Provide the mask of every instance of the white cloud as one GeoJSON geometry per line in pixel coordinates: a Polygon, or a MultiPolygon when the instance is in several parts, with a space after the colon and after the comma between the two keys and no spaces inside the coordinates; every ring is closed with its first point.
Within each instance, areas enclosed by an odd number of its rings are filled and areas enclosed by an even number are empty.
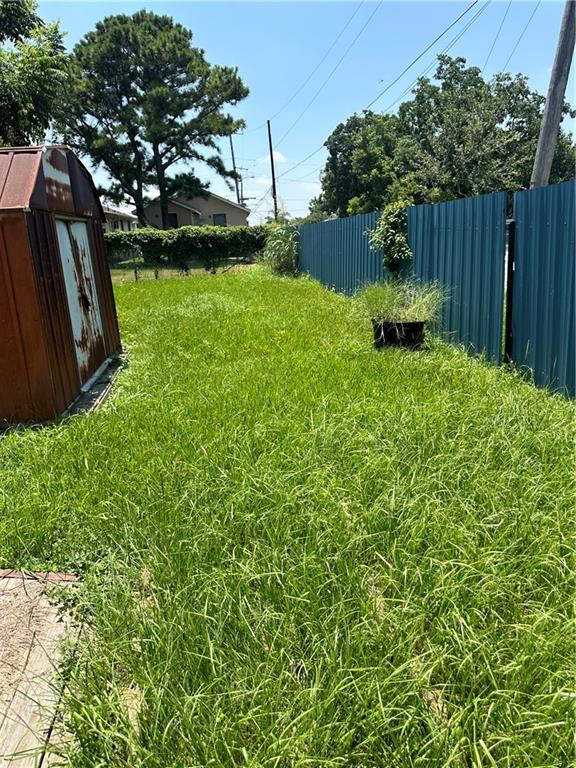
{"type": "Polygon", "coordinates": [[[271,177],[262,175],[264,176],[254,177],[256,178],[252,179],[251,180],[255,185],[259,186],[266,187],[271,185],[271,177]]]}
{"type": "MultiPolygon", "coordinates": [[[[273,150],[273,155],[275,163],[281,164],[289,161],[286,158],[281,152],[277,150],[273,150]]],[[[259,164],[266,164],[270,162],[270,157],[268,155],[258,158],[256,162],[259,164]]]]}

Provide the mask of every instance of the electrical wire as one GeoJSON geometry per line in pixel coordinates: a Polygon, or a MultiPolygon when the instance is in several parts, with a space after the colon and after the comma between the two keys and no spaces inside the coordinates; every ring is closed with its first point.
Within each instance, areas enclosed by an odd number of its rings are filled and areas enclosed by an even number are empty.
{"type": "MultiPolygon", "coordinates": [[[[421,52],[401,73],[378,94],[364,109],[367,110],[387,92],[395,83],[399,81],[404,74],[440,39],[461,19],[475,6],[477,5],[480,0],[474,0],[462,13],[421,52]]],[[[317,154],[324,148],[325,144],[323,144],[309,154],[301,161],[288,170],[277,176],[277,179],[281,178],[302,165],[309,159],[317,154]]]]}
{"type": "Polygon", "coordinates": [[[447,27],[415,58],[406,66],[402,72],[379,93],[364,109],[367,110],[375,103],[401,79],[405,73],[431,49],[435,44],[439,40],[467,14],[474,6],[478,4],[479,0],[475,0],[447,27]]]}
{"type": "Polygon", "coordinates": [[[309,159],[314,156],[323,149],[324,149],[325,145],[323,142],[322,145],[308,155],[301,161],[292,166],[293,167],[276,176],[276,179],[282,178],[282,177],[291,172],[305,163],[309,159]]]}
{"type": "Polygon", "coordinates": [[[505,71],[509,63],[520,43],[532,20],[537,10],[541,3],[541,0],[538,1],[534,9],[521,33],[504,66],[503,69],[505,71]]]}
{"type": "MultiPolygon", "coordinates": [[[[324,54],[318,63],[307,77],[292,95],[277,112],[268,119],[273,120],[277,117],[288,107],[307,85],[325,61],[353,20],[366,0],[361,0],[338,34],[324,54]]],[[[260,125],[254,128],[243,133],[251,133],[261,129],[267,125],[267,120],[260,125]]]]}
{"type": "Polygon", "coordinates": [[[503,18],[502,18],[495,37],[492,44],[483,66],[481,71],[484,72],[495,46],[498,40],[505,21],[511,6],[513,0],[509,0],[503,18]]]}
{"type": "MultiPolygon", "coordinates": [[[[483,13],[491,2],[491,0],[487,0],[484,4],[463,29],[451,41],[440,53],[443,54],[450,50],[483,13]]],[[[437,58],[435,58],[424,71],[419,74],[417,78],[399,95],[397,99],[385,108],[384,112],[389,112],[403,97],[409,93],[414,86],[418,83],[419,79],[427,74],[437,63],[437,58]]]]}
{"type": "Polygon", "coordinates": [[[380,0],[366,21],[342,55],[309,102],[281,138],[276,144],[276,149],[282,143],[300,121],[325,87],[331,79],[345,58],[356,43],[372,19],[383,3],[384,0],[380,0]]]}

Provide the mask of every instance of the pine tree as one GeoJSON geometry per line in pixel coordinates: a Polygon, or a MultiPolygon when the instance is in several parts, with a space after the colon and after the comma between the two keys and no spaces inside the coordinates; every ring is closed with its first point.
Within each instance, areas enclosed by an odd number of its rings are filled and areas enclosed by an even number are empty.
{"type": "Polygon", "coordinates": [[[203,192],[203,187],[193,171],[175,173],[177,164],[205,163],[222,176],[234,176],[225,167],[220,157],[216,138],[234,133],[244,124],[223,111],[223,106],[236,104],[249,93],[234,67],[210,66],[201,50],[192,46],[192,33],[169,17],[141,10],[132,16],[118,15],[105,18],[75,46],[70,65],[74,83],[61,114],[60,125],[65,141],[89,156],[93,163],[104,167],[113,181],[105,193],[112,201],[132,200],[141,223],[147,223],[144,211],[147,189],[158,189],[163,229],[168,227],[168,201],[171,195],[182,193],[192,196],[203,192]]]}

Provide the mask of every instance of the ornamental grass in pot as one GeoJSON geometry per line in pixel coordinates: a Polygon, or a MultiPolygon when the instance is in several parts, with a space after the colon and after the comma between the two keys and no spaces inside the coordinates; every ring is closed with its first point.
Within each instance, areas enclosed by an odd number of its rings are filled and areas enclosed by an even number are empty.
{"type": "Polygon", "coordinates": [[[437,283],[426,283],[412,279],[373,283],[366,286],[355,295],[355,299],[363,311],[372,321],[374,332],[374,345],[378,350],[385,346],[402,347],[413,349],[420,348],[424,340],[424,328],[426,323],[432,323],[437,320],[445,298],[443,288],[437,283]]]}

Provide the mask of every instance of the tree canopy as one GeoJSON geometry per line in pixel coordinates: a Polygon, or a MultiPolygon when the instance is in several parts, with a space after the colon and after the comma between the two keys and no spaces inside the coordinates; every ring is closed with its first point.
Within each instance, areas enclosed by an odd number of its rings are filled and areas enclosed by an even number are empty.
{"type": "Polygon", "coordinates": [[[224,106],[236,104],[249,93],[235,68],[209,65],[201,49],[192,46],[192,32],[168,17],[141,10],[131,16],[117,15],[105,18],[75,46],[70,65],[73,83],[60,117],[61,132],[67,142],[107,171],[113,182],[103,193],[113,201],[133,201],[140,223],[147,224],[144,209],[147,191],[154,188],[158,191],[164,229],[167,225],[168,200],[171,195],[181,193],[192,196],[206,191],[193,171],[186,169],[193,162],[204,162],[223,177],[233,177],[221,161],[216,138],[234,133],[244,124],[222,110],[224,106]]]}
{"type": "Polygon", "coordinates": [[[36,14],[36,3],[32,0],[0,0],[0,146],[25,145],[35,142],[41,142],[54,116],[66,83],[65,56],[61,34],[57,23],[45,24],[36,14]]]}
{"type": "MultiPolygon", "coordinates": [[[[311,205],[311,211],[342,216],[382,209],[389,203],[405,198],[417,203],[452,199],[502,190],[528,188],[545,98],[530,89],[525,76],[500,73],[487,82],[477,67],[466,67],[465,59],[441,55],[438,59],[434,82],[427,78],[420,78],[411,99],[401,104],[397,115],[368,113],[354,115],[335,129],[326,142],[329,154],[321,179],[322,193],[311,205]]],[[[554,183],[574,177],[574,145],[568,133],[560,130],[550,181],[554,183]]]]}

